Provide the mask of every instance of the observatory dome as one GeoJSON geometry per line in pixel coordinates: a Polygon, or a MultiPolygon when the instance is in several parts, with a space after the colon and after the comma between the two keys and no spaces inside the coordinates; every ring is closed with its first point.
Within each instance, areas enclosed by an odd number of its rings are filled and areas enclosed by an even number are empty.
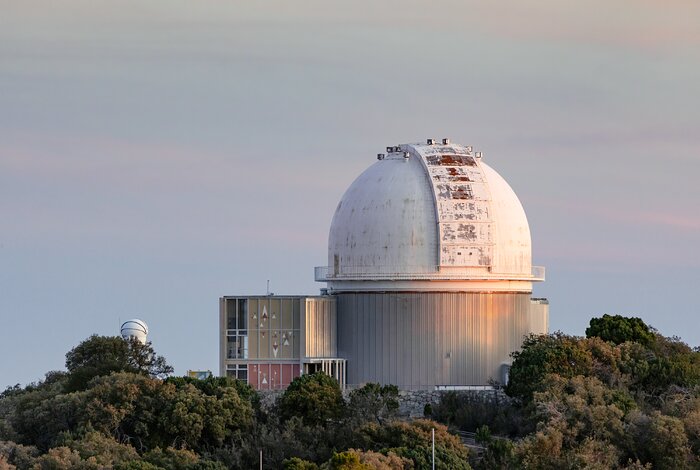
{"type": "Polygon", "coordinates": [[[317,268],[316,280],[329,282],[329,290],[357,289],[418,288],[419,284],[436,289],[463,289],[466,281],[486,282],[498,290],[531,290],[531,281],[543,280],[543,269],[533,269],[531,262],[531,239],[526,215],[518,198],[506,181],[482,160],[480,152],[473,152],[472,148],[449,143],[446,138],[440,143],[431,140],[424,144],[406,144],[387,148],[388,153],[378,155],[378,160],[359,176],[348,188],[338,205],[331,224],[328,245],[328,266],[317,268]]]}
{"type": "Polygon", "coordinates": [[[127,340],[131,338],[135,338],[140,342],[145,344],[147,340],[148,331],[148,327],[146,323],[142,320],[138,319],[132,319],[124,322],[121,327],[121,335],[123,339],[127,340]]]}

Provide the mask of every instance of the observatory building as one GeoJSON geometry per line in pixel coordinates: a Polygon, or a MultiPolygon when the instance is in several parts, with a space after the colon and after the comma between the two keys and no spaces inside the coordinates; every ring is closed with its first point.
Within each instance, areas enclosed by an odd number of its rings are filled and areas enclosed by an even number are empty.
{"type": "Polygon", "coordinates": [[[220,302],[221,374],[244,378],[256,388],[283,388],[294,376],[320,369],[336,377],[343,384],[354,386],[369,382],[395,385],[405,390],[479,388],[494,382],[507,383],[510,353],[520,348],[524,335],[548,331],[548,301],[531,298],[533,282],[544,281],[544,268],[532,266],[530,232],[524,210],[512,188],[470,147],[429,139],[426,143],[392,146],[352,183],[337,206],[329,232],[327,266],[315,268],[315,281],[327,283],[320,296],[279,298],[275,296],[245,297],[223,297],[220,302]],[[287,307],[289,320],[284,324],[285,298],[293,307],[287,307]],[[281,318],[275,326],[270,319],[273,313],[281,318]]]}
{"type": "Polygon", "coordinates": [[[143,320],[137,319],[132,319],[126,321],[122,323],[120,331],[123,339],[127,340],[131,339],[135,339],[144,344],[147,342],[148,328],[147,324],[143,320]]]}

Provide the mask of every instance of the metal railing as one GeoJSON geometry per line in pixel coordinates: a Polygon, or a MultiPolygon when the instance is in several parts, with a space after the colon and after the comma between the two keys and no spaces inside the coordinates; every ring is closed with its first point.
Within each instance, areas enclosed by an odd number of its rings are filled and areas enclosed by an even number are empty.
{"type": "Polygon", "coordinates": [[[383,266],[361,267],[354,266],[350,267],[343,266],[336,269],[330,266],[319,266],[314,268],[314,276],[316,281],[320,282],[350,280],[486,280],[510,280],[545,281],[545,266],[532,266],[530,274],[494,272],[491,267],[445,267],[435,266],[429,267],[421,266],[417,267],[407,266],[397,267],[383,266]]]}

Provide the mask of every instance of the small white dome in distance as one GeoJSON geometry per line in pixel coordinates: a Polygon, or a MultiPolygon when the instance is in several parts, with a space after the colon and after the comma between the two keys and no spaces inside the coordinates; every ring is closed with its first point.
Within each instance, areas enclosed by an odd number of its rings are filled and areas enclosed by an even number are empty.
{"type": "Polygon", "coordinates": [[[147,324],[143,320],[137,319],[132,319],[124,322],[121,327],[121,335],[123,339],[127,340],[131,338],[135,338],[140,342],[144,344],[147,342],[148,328],[147,324]]]}

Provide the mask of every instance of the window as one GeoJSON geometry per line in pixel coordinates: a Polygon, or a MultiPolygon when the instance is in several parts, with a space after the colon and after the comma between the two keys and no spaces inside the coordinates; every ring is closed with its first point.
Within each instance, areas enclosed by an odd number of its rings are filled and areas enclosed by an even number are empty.
{"type": "Polygon", "coordinates": [[[232,329],[236,329],[236,299],[228,299],[226,302],[226,324],[227,324],[226,328],[230,330],[232,329]]]}
{"type": "Polygon", "coordinates": [[[228,364],[227,367],[227,377],[230,377],[247,382],[248,376],[248,366],[244,364],[228,364]]]}
{"type": "Polygon", "coordinates": [[[247,299],[229,299],[226,304],[227,320],[227,330],[247,330],[247,299]]]}
{"type": "MultiPolygon", "coordinates": [[[[248,359],[248,339],[247,335],[241,334],[229,334],[227,337],[227,359],[248,359]]],[[[235,329],[233,333],[237,333],[235,329]]]]}
{"type": "Polygon", "coordinates": [[[238,299],[237,302],[238,306],[237,325],[236,329],[243,330],[247,329],[247,299],[238,299]]]}

